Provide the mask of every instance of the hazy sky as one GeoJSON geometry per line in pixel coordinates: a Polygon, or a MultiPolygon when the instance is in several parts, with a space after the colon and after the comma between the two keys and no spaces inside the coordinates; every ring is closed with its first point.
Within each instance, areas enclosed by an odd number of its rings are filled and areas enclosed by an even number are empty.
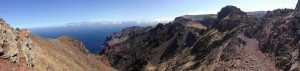
{"type": "Polygon", "coordinates": [[[1,0],[0,9],[0,17],[5,19],[11,26],[15,27],[28,28],[46,26],[50,26],[61,25],[72,22],[76,22],[89,21],[93,22],[102,21],[151,21],[168,20],[172,19],[177,16],[188,14],[199,14],[216,13],[223,7],[227,5],[232,5],[236,6],[240,8],[244,11],[252,11],[269,10],[273,10],[279,8],[294,8],[298,0],[1,0]]]}

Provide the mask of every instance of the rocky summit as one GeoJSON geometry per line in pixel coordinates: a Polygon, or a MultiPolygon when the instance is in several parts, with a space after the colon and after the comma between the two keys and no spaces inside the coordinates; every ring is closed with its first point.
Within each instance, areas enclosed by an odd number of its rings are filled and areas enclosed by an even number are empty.
{"type": "MultiPolygon", "coordinates": [[[[141,33],[137,33],[133,36],[126,36],[127,39],[111,45],[106,45],[104,51],[100,55],[108,58],[109,63],[115,68],[122,71],[185,71],[189,70],[196,71],[230,71],[234,70],[243,71],[300,71],[299,58],[300,34],[300,23],[299,4],[298,2],[296,9],[277,9],[273,11],[269,11],[262,17],[258,17],[252,16],[234,6],[229,6],[223,7],[217,15],[212,15],[206,18],[193,16],[183,16],[177,17],[174,21],[169,23],[159,24],[155,27],[147,31],[141,33]],[[202,22],[206,19],[210,19],[209,22],[202,22]],[[207,23],[212,25],[207,27],[207,23]],[[218,17],[211,17],[216,16],[218,17]]],[[[107,39],[111,41],[115,39],[107,39]]]]}

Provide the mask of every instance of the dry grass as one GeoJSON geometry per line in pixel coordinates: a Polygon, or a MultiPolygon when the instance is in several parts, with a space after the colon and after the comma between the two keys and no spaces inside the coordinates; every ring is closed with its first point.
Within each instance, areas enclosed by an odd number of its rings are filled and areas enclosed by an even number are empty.
{"type": "Polygon", "coordinates": [[[93,55],[82,52],[78,46],[80,43],[67,40],[63,39],[44,39],[38,36],[32,35],[30,37],[33,41],[34,42],[33,45],[33,50],[36,55],[34,70],[37,71],[117,71],[106,64],[104,64],[99,60],[96,58],[100,56],[97,56],[93,55]]]}

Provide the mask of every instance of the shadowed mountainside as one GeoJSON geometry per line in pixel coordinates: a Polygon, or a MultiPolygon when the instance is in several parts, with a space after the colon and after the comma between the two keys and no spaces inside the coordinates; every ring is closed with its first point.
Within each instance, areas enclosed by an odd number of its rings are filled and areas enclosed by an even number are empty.
{"type": "Polygon", "coordinates": [[[104,52],[100,55],[108,57],[110,64],[115,68],[122,71],[138,70],[139,71],[143,70],[148,71],[172,71],[176,70],[183,71],[187,70],[206,71],[214,71],[212,70],[223,71],[239,70],[254,71],[258,70],[267,71],[274,71],[281,70],[288,71],[292,70],[296,71],[300,70],[299,62],[300,30],[300,14],[299,5],[297,5],[296,9],[279,9],[272,11],[268,11],[266,14],[250,15],[234,6],[227,6],[221,9],[221,11],[216,15],[209,15],[204,17],[190,16],[184,16],[178,17],[172,22],[165,24],[159,24],[154,28],[148,31],[142,33],[138,33],[131,36],[128,39],[113,45],[106,45],[104,52]],[[209,19],[209,22],[204,22],[202,21],[209,19]]]}

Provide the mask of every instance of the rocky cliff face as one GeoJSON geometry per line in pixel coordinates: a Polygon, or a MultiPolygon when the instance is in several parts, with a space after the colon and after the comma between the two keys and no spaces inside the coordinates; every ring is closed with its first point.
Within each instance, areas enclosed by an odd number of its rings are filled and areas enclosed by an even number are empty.
{"type": "Polygon", "coordinates": [[[298,62],[299,52],[299,47],[300,41],[299,43],[300,37],[299,38],[300,32],[300,19],[296,17],[297,12],[299,12],[298,10],[286,9],[280,9],[270,12],[268,12],[263,21],[260,27],[262,27],[261,28],[257,30],[261,30],[257,38],[260,43],[260,44],[259,48],[263,51],[262,52],[270,54],[274,59],[275,61],[275,66],[280,69],[289,70],[299,70],[298,62]]]}
{"type": "Polygon", "coordinates": [[[9,26],[3,19],[0,19],[0,71],[55,71],[70,71],[68,70],[77,71],[113,71],[116,69],[111,68],[108,64],[105,57],[102,57],[90,54],[80,41],[72,39],[72,38],[65,36],[62,37],[57,39],[47,39],[31,34],[28,30],[24,29],[14,29],[9,26]]]}
{"type": "Polygon", "coordinates": [[[107,56],[111,65],[116,68],[123,71],[134,70],[159,71],[172,71],[176,70],[181,71],[189,70],[204,71],[214,71],[212,70],[223,71],[239,70],[246,71],[255,71],[259,70],[266,71],[300,71],[299,65],[300,27],[300,15],[298,10],[290,9],[278,9],[273,11],[269,11],[263,18],[257,18],[248,15],[235,6],[226,6],[218,13],[217,18],[213,22],[211,28],[207,28],[197,21],[183,17],[177,17],[174,21],[167,24],[159,24],[154,28],[147,32],[139,34],[136,36],[132,36],[123,42],[112,45],[106,47],[103,55],[107,56]]]}
{"type": "Polygon", "coordinates": [[[153,28],[152,26],[146,27],[133,26],[133,27],[124,28],[122,31],[123,32],[116,32],[109,35],[106,40],[104,44],[109,46],[112,45],[123,42],[128,39],[128,38],[137,34],[143,33],[148,31],[153,28]]]}

